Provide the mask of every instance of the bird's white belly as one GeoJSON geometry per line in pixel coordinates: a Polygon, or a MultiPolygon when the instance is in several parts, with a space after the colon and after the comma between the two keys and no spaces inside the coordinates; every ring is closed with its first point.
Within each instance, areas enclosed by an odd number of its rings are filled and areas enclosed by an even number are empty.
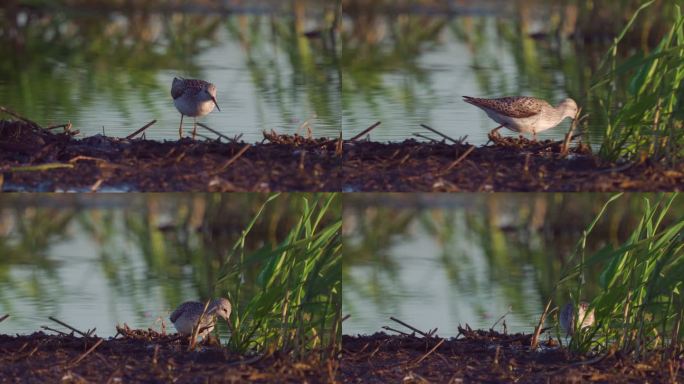
{"type": "Polygon", "coordinates": [[[186,116],[197,117],[203,116],[209,114],[215,107],[214,103],[211,99],[207,100],[201,100],[199,101],[184,95],[174,100],[174,104],[180,113],[186,116]]]}
{"type": "MultiPolygon", "coordinates": [[[[186,335],[192,334],[193,329],[199,317],[187,316],[181,316],[174,322],[174,326],[179,333],[186,335]]],[[[209,327],[199,335],[209,334],[214,328],[214,323],[213,319],[209,318],[209,319],[205,318],[201,328],[209,327]]]]}

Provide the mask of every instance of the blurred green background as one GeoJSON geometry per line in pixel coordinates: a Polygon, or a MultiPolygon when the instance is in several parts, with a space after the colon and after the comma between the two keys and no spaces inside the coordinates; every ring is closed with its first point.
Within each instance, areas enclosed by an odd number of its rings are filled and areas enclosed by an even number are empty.
{"type": "MultiPolygon", "coordinates": [[[[341,42],[343,130],[345,137],[351,138],[378,120],[383,123],[369,134],[374,140],[392,141],[410,138],[415,131],[442,140],[419,126],[426,124],[454,138],[467,136],[470,143],[479,145],[487,142],[487,132],[497,126],[484,112],[462,101],[461,96],[497,97],[517,95],[537,96],[555,104],[567,97],[574,98],[589,116],[583,139],[596,146],[601,143],[606,124],[597,96],[590,92],[601,58],[643,0],[600,1],[496,0],[472,1],[434,0],[343,0],[341,42]]],[[[650,51],[673,22],[672,6],[677,0],[661,0],[646,10],[625,39],[620,63],[639,50],[650,51]]],[[[543,139],[561,139],[570,125],[569,121],[539,136],[543,139]]],[[[501,134],[518,135],[505,129],[501,134]]],[[[627,96],[616,91],[616,98],[627,96]]]]}
{"type": "MultiPolygon", "coordinates": [[[[258,274],[263,263],[253,263],[240,272],[241,283],[230,280],[216,286],[223,263],[235,263],[235,258],[227,261],[236,240],[267,198],[267,194],[247,193],[217,194],[73,194],[69,195],[47,194],[0,195],[0,314],[10,313],[11,317],[0,324],[0,333],[29,333],[40,330],[41,325],[57,326],[46,318],[51,315],[81,330],[96,327],[99,336],[110,336],[115,333],[114,324],[125,322],[133,327],[161,329],[161,318],[165,321],[168,332],[176,332],[168,319],[170,312],[181,302],[187,300],[201,300],[226,294],[227,289],[234,296],[234,287],[240,283],[242,300],[251,297],[257,286],[258,274]]],[[[268,204],[247,238],[245,245],[246,255],[260,248],[278,245],[298,221],[304,198],[311,200],[313,195],[293,193],[279,196],[268,204]]],[[[339,219],[341,214],[340,199],[336,199],[321,223],[321,227],[339,219]]],[[[225,335],[225,323],[219,322],[220,331],[225,335]]]]}
{"type": "MultiPolygon", "coordinates": [[[[145,132],[147,138],[176,140],[180,115],[175,108],[169,91],[174,76],[205,79],[217,85],[219,110],[199,120],[230,137],[242,134],[247,143],[263,139],[261,131],[273,129],[280,133],[294,133],[302,125],[310,127],[315,136],[338,136],[340,131],[339,75],[333,26],[336,22],[336,1],[299,0],[284,2],[274,1],[76,1],[4,0],[0,8],[0,104],[45,126],[70,122],[85,136],[104,133],[110,136],[124,137],[155,118],[158,122],[145,132]]],[[[184,123],[191,127],[192,119],[185,119],[184,123]]]]}
{"type": "MultiPolygon", "coordinates": [[[[345,194],[343,216],[343,315],[352,315],[343,324],[343,334],[374,333],[384,325],[402,328],[388,319],[393,316],[425,331],[438,327],[440,336],[455,336],[459,324],[487,330],[505,313],[508,330],[531,332],[536,325],[548,299],[553,297],[555,306],[569,300],[567,289],[553,290],[560,277],[578,261],[571,260],[577,241],[611,195],[596,193],[519,193],[465,194],[345,194]]],[[[640,219],[643,199],[657,197],[653,194],[630,193],[621,197],[611,205],[588,238],[587,255],[609,244],[615,246],[623,242],[640,219]]],[[[597,294],[600,268],[592,268],[586,276],[585,295],[589,299],[597,294]]],[[[684,207],[679,197],[663,224],[663,228],[684,214],[684,207]]]]}

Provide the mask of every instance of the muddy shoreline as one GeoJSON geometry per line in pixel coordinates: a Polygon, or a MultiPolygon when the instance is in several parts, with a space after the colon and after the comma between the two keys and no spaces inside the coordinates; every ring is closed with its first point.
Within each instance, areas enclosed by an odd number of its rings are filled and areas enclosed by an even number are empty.
{"type": "Polygon", "coordinates": [[[529,347],[532,335],[518,334],[503,334],[492,331],[476,331],[468,329],[460,329],[461,333],[458,338],[444,339],[437,337],[429,338],[406,335],[395,336],[382,333],[366,336],[343,336],[343,347],[340,362],[340,380],[345,383],[384,383],[388,382],[419,383],[437,382],[448,383],[467,383],[471,382],[492,383],[504,382],[535,383],[617,382],[626,383],[661,382],[684,382],[684,357],[681,352],[676,357],[669,360],[661,360],[656,356],[637,362],[616,353],[605,357],[588,358],[574,355],[559,346],[556,340],[544,338],[539,351],[532,351],[529,347]]]}
{"type": "Polygon", "coordinates": [[[195,141],[188,139],[161,142],[149,140],[113,138],[99,135],[78,139],[68,132],[53,133],[24,121],[0,121],[0,170],[2,191],[31,191],[40,192],[63,191],[90,191],[151,192],[184,191],[218,192],[241,191],[340,191],[340,140],[321,138],[317,139],[266,133],[263,143],[223,142],[217,140],[195,141]]]}
{"type": "Polygon", "coordinates": [[[668,167],[648,161],[637,164],[615,164],[604,161],[593,153],[586,144],[574,145],[563,154],[562,142],[534,142],[524,139],[507,137],[498,139],[494,144],[477,147],[465,143],[421,142],[412,139],[401,142],[384,143],[365,141],[345,141],[342,168],[342,187],[344,192],[519,192],[537,191],[554,192],[680,191],[684,186],[684,164],[668,167]]]}
{"type": "Polygon", "coordinates": [[[336,366],[333,361],[318,361],[315,352],[309,359],[295,360],[284,354],[275,353],[268,356],[241,356],[215,344],[203,345],[189,352],[187,340],[171,335],[164,335],[151,330],[147,331],[135,330],[126,335],[108,339],[67,335],[50,335],[40,332],[29,335],[12,336],[0,334],[0,382],[44,383],[49,382],[76,383],[96,382],[101,383],[202,383],[206,382],[219,383],[269,383],[273,382],[292,383],[328,383],[334,378],[336,366]]]}

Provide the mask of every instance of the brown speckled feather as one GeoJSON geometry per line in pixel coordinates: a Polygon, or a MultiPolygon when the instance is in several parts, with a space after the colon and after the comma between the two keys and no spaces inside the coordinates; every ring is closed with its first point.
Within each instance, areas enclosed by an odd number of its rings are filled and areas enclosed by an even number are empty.
{"type": "Polygon", "coordinates": [[[189,301],[182,304],[175,310],[171,313],[170,318],[171,321],[174,322],[187,310],[195,306],[200,306],[205,307],[203,306],[205,305],[198,302],[195,302],[189,301]]]}
{"type": "Polygon", "coordinates": [[[189,92],[196,93],[200,91],[206,87],[209,83],[205,81],[197,79],[190,79],[174,78],[171,90],[171,94],[174,100],[182,96],[185,92],[189,92]]]}
{"type": "Polygon", "coordinates": [[[546,101],[537,98],[521,96],[517,97],[508,97],[492,99],[476,98],[463,95],[464,101],[481,108],[486,108],[501,114],[504,115],[516,118],[527,118],[539,114],[544,106],[551,107],[546,101]]]}

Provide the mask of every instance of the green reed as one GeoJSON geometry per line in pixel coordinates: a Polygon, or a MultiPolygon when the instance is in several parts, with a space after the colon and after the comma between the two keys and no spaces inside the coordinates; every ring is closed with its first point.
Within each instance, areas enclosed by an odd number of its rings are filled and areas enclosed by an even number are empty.
{"type": "Polygon", "coordinates": [[[234,305],[231,317],[232,332],[228,348],[240,352],[254,351],[266,353],[276,351],[283,351],[300,358],[314,350],[321,351],[321,357],[329,357],[337,351],[341,329],[340,307],[341,303],[341,214],[339,210],[339,195],[335,194],[300,195],[298,219],[281,241],[277,244],[268,243],[257,251],[245,252],[245,244],[250,232],[268,204],[281,195],[273,195],[264,204],[245,228],[232,249],[219,275],[218,283],[226,283],[229,298],[234,305]],[[241,287],[243,272],[255,268],[259,270],[255,289],[248,291],[241,287]]]}
{"type": "Polygon", "coordinates": [[[626,159],[632,161],[647,158],[656,161],[664,161],[671,164],[681,160],[684,155],[684,64],[684,18],[678,5],[672,4],[668,12],[672,12],[674,20],[671,27],[655,48],[649,52],[641,52],[633,55],[619,64],[620,56],[627,54],[621,42],[639,17],[640,13],[655,2],[650,0],[639,8],[614,42],[604,58],[600,67],[598,80],[590,91],[599,101],[607,127],[600,151],[601,156],[610,160],[626,159]]]}
{"type": "Polygon", "coordinates": [[[588,238],[597,222],[601,221],[607,206],[625,200],[619,195],[613,196],[587,228],[577,245],[576,255],[577,265],[558,284],[570,283],[571,296],[581,299],[585,273],[598,267],[601,271],[598,282],[600,287],[599,294],[591,300],[590,306],[595,312],[595,325],[576,332],[570,343],[570,349],[584,353],[591,352],[602,353],[619,350],[624,354],[640,358],[652,352],[676,353],[681,350],[684,333],[682,321],[684,317],[684,299],[681,294],[684,284],[684,217],[673,215],[672,205],[677,199],[677,194],[664,194],[652,199],[644,197],[641,208],[640,219],[624,242],[615,247],[607,246],[588,256],[584,255],[588,238]]]}

